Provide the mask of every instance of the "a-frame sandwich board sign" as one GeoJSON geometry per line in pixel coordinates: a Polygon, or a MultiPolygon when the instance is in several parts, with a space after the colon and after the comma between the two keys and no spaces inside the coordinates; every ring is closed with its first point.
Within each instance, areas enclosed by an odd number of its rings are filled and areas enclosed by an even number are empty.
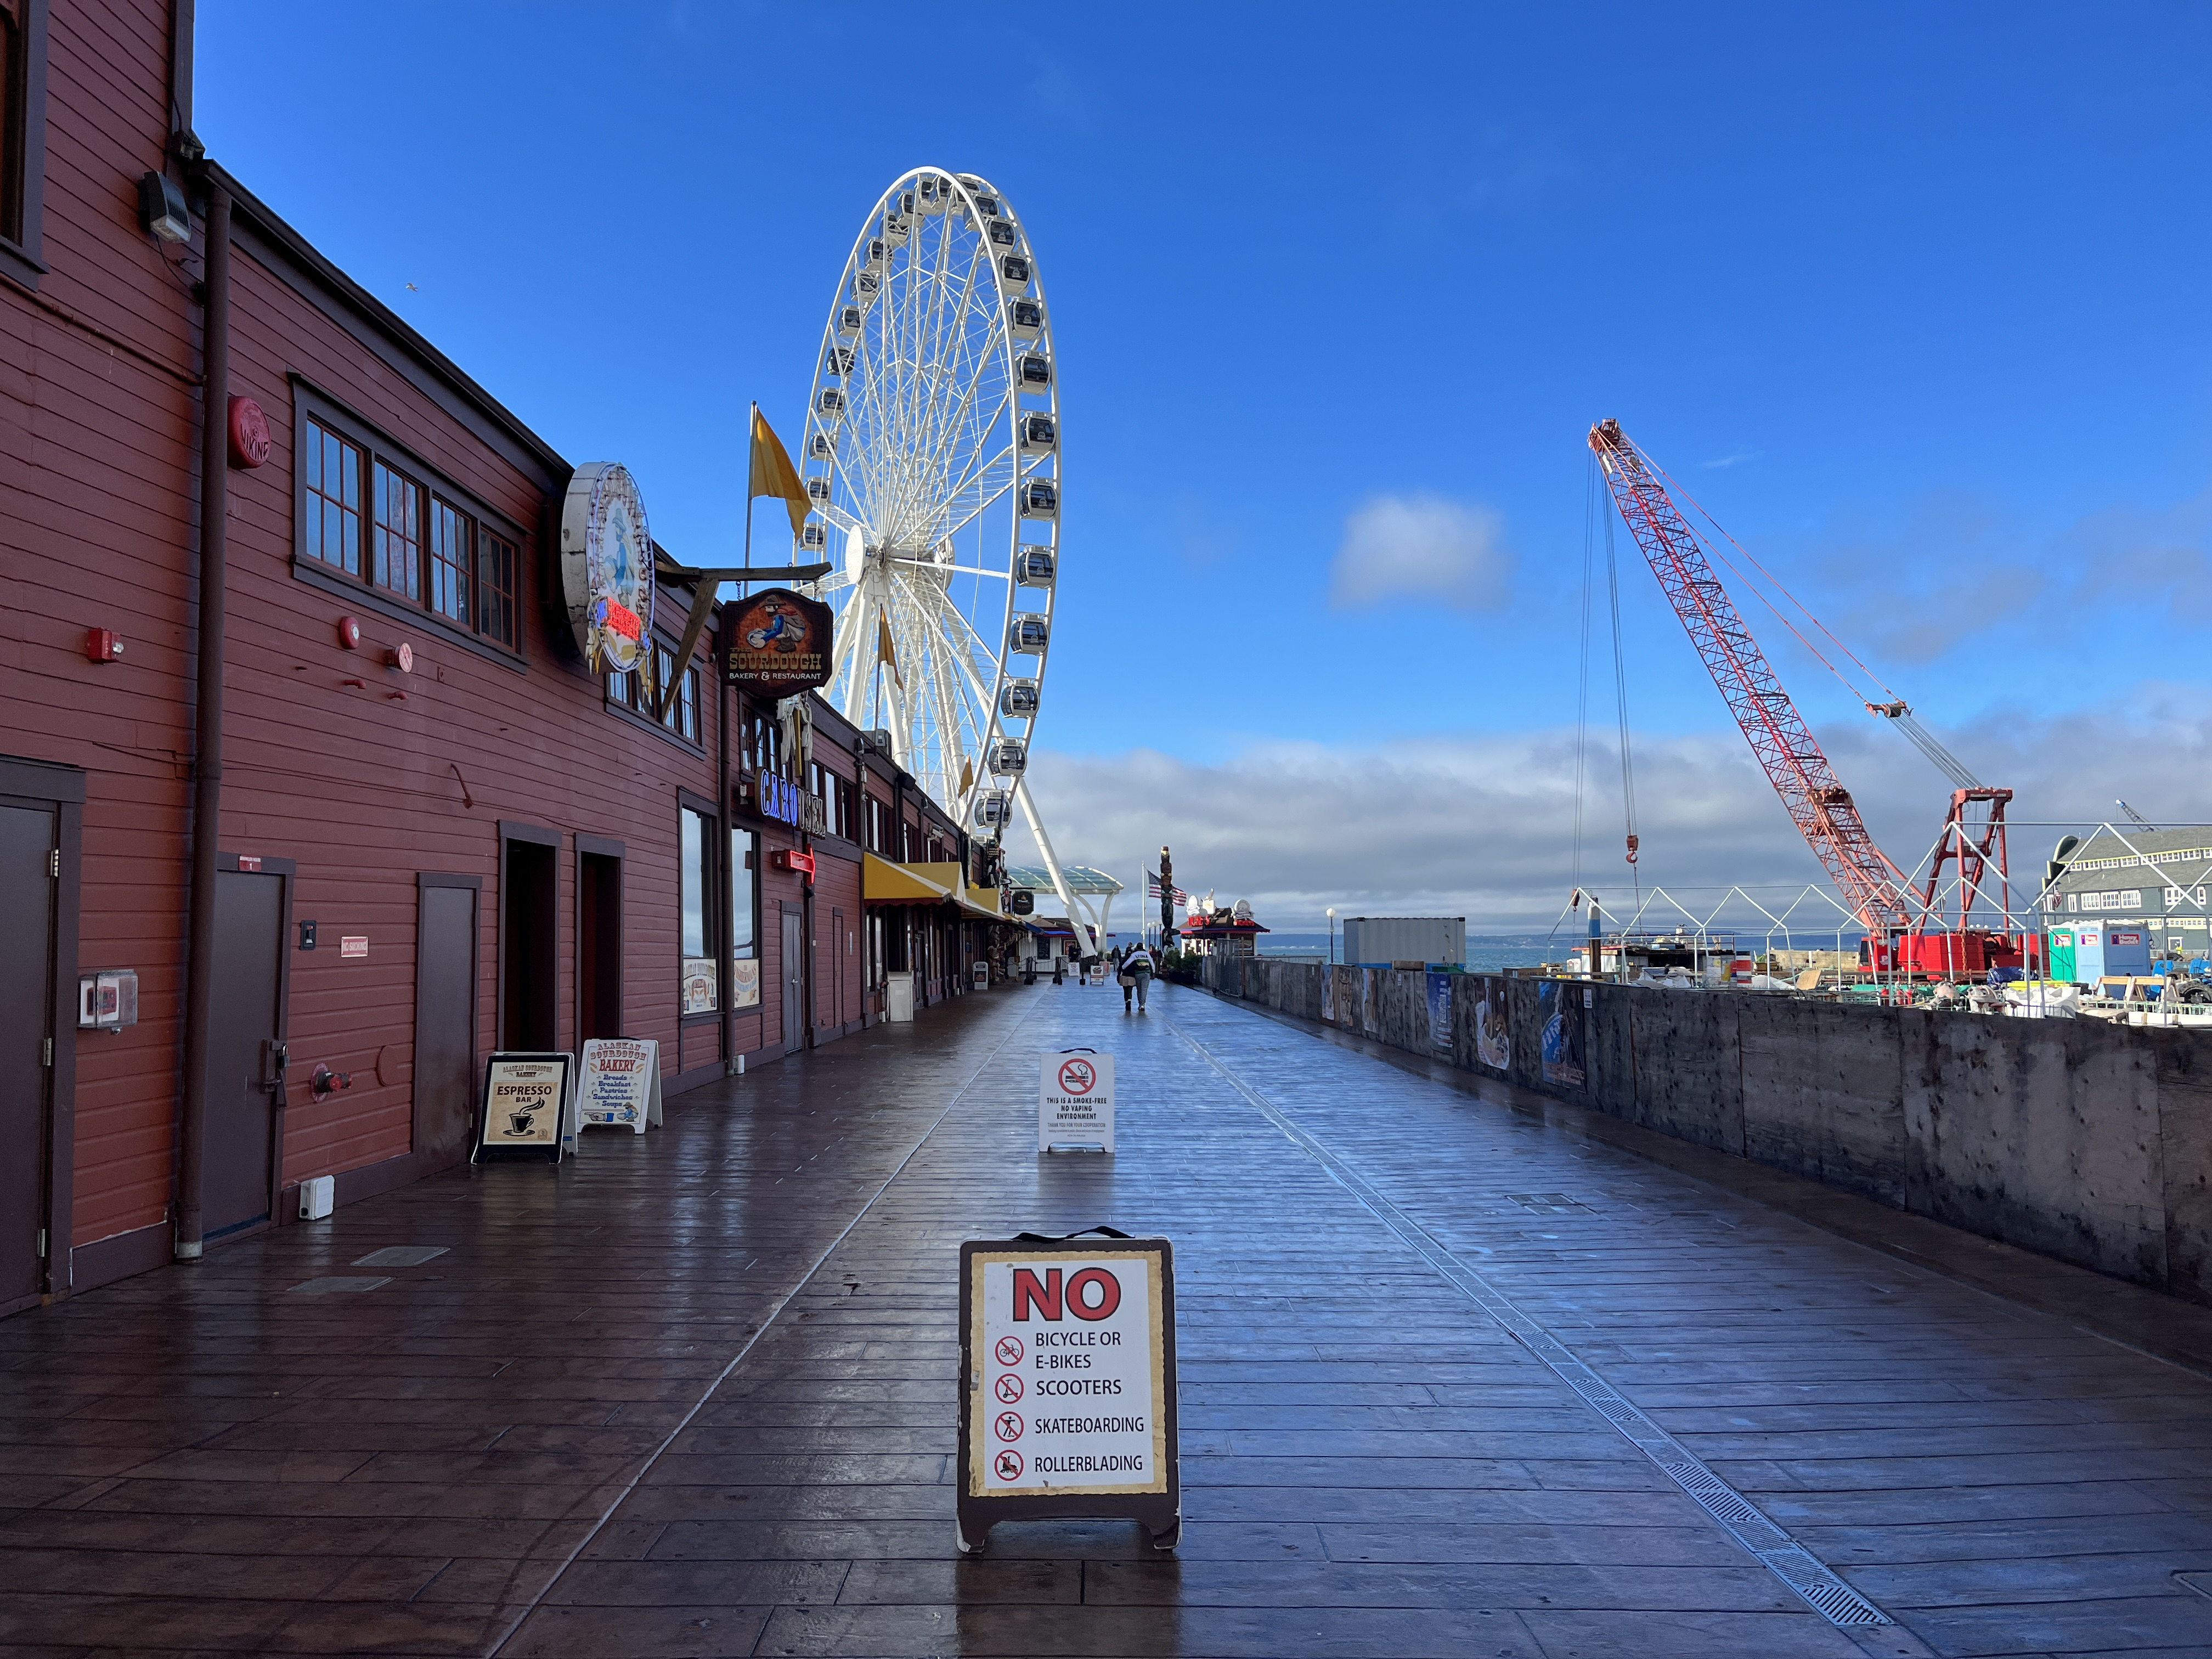
{"type": "Polygon", "coordinates": [[[1060,1239],[1030,1234],[963,1243],[960,1258],[961,1379],[957,1509],[960,1549],[973,1553],[999,1522],[1053,1517],[1127,1517],[1147,1527],[1156,1548],[1175,1548],[1181,1536],[1172,1246],[1165,1237],[1135,1237],[1103,1227],[1060,1239]]]}

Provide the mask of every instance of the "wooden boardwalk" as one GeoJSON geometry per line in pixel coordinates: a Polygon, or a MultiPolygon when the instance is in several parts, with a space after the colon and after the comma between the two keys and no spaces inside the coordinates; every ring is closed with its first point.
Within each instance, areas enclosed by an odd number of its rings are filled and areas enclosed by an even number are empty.
{"type": "MultiPolygon", "coordinates": [[[[0,1326],[0,1653],[173,1654],[1513,1656],[2211,1655],[2212,1496],[2212,1379],[2101,1336],[2054,1305],[2045,1263],[1977,1244],[1977,1285],[1837,1234],[1822,1194],[1781,1178],[1709,1179],[1626,1152],[1555,1110],[1532,1111],[1194,992],[1161,987],[1139,1019],[1108,988],[994,991],[673,1103],[663,1131],[594,1137],[562,1170],[511,1165],[441,1178],[0,1326]],[[1176,1241],[1186,1528],[1171,1559],[1122,1522],[1002,1526],[981,1558],[958,1557],[952,1527],[957,1247],[963,1237],[1104,1224],[1176,1241]],[[1121,1103],[1117,1158],[1036,1157],[1036,1055],[1080,1043],[1115,1053],[1121,1103]],[[377,1249],[443,1248],[414,1266],[356,1265],[377,1249]],[[364,1290],[301,1291],[323,1278],[383,1281],[364,1290]]],[[[2113,1285],[2139,1324],[2161,1304],[2113,1285]]]]}

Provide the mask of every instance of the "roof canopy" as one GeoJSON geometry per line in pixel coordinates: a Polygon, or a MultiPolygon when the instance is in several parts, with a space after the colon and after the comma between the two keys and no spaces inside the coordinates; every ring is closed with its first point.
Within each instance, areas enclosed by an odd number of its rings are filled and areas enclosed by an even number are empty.
{"type": "MultiPolygon", "coordinates": [[[[1124,891],[1123,884],[1108,873],[1089,866],[1064,866],[1063,872],[1069,890],[1076,893],[1112,895],[1124,891]]],[[[1005,877],[1010,885],[1041,892],[1056,891],[1050,872],[1042,866],[1008,866],[1005,877]]]]}

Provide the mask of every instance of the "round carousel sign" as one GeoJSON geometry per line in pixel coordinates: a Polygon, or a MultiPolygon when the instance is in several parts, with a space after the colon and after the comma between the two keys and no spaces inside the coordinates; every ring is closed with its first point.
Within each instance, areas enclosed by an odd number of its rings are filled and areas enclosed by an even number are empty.
{"type": "Polygon", "coordinates": [[[652,543],[645,514],[634,479],[620,463],[595,463],[577,468],[564,501],[561,535],[562,581],[571,626],[587,666],[593,671],[632,672],[641,665],[651,634],[653,592],[652,543]]]}

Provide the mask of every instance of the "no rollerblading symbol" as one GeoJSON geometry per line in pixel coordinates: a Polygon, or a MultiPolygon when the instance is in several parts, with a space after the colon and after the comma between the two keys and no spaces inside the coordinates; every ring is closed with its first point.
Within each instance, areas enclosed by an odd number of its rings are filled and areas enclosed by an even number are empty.
{"type": "Polygon", "coordinates": [[[1019,1453],[1010,1449],[999,1451],[994,1460],[994,1470],[1000,1481],[1012,1483],[1019,1480],[1024,1471],[1024,1461],[1019,1453]]]}
{"type": "Polygon", "coordinates": [[[1000,1375],[994,1386],[997,1397],[1001,1403],[1013,1404],[1022,1398],[1025,1390],[1024,1381],[1017,1373],[1006,1372],[1000,1375]]]}

